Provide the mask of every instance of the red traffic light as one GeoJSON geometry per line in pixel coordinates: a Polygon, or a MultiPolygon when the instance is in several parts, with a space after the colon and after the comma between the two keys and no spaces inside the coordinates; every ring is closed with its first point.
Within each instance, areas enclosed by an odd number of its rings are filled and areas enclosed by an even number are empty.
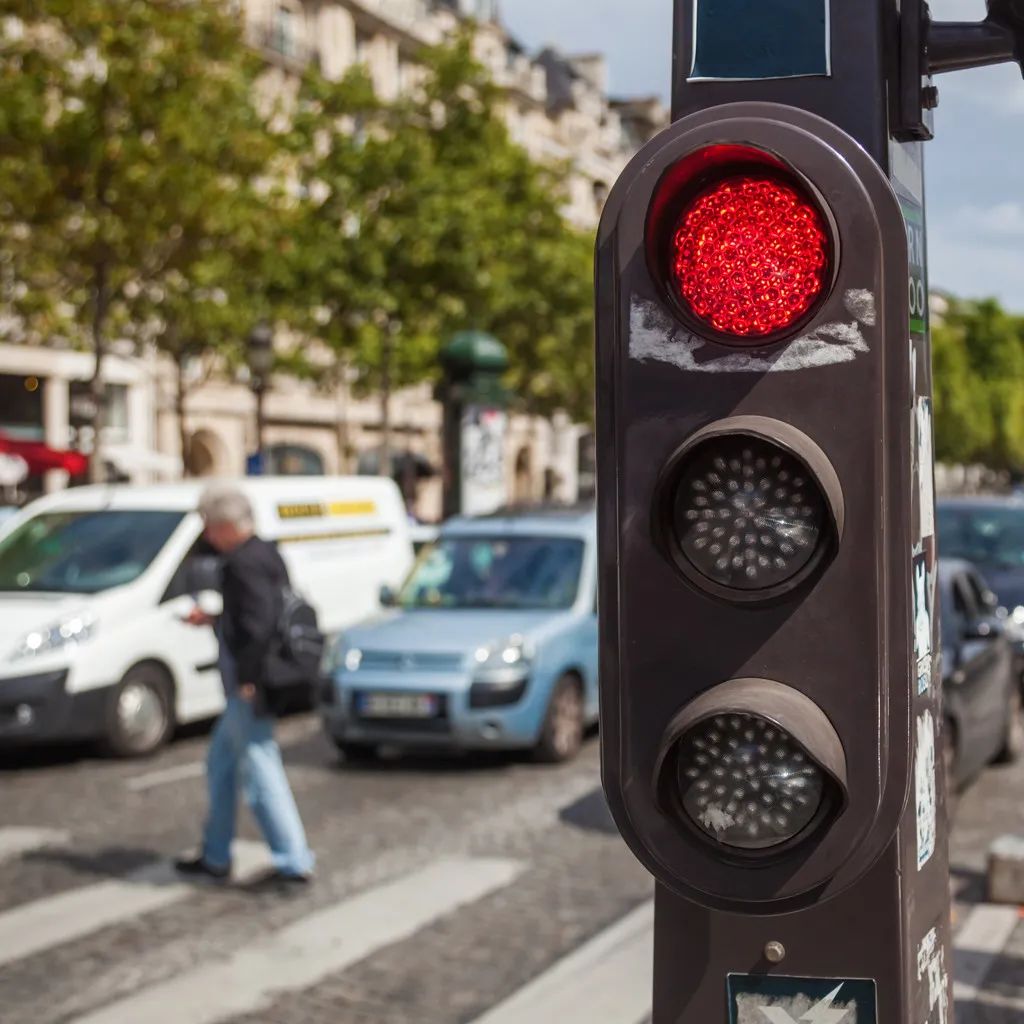
{"type": "Polygon", "coordinates": [[[665,170],[650,202],[645,229],[645,246],[651,271],[693,333],[725,344],[766,345],[793,336],[814,314],[830,295],[839,265],[839,234],[833,214],[809,178],[776,154],[756,146],[716,144],[696,148],[665,170]]]}
{"type": "Polygon", "coordinates": [[[781,332],[801,321],[825,291],[829,271],[831,242],[821,211],[800,188],[758,168],[728,175],[699,190],[681,210],[673,236],[670,271],[679,298],[697,318],[719,332],[741,338],[762,338],[781,332]]]}

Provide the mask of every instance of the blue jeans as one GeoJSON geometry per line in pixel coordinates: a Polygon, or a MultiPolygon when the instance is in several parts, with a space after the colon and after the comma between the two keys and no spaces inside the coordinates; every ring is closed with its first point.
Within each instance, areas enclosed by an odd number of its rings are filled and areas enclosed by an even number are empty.
{"type": "Polygon", "coordinates": [[[225,711],[215,727],[207,757],[207,773],[210,807],[203,838],[203,858],[211,867],[228,868],[231,861],[231,845],[235,834],[238,796],[240,787],[270,849],[274,867],[288,874],[309,874],[313,871],[314,861],[273,734],[273,720],[255,715],[250,703],[236,696],[229,696],[225,711]]]}

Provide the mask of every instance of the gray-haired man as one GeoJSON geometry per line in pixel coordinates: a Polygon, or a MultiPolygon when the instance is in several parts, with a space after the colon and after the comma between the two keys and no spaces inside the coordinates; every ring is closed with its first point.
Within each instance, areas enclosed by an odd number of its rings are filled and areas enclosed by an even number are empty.
{"type": "Polygon", "coordinates": [[[277,548],[255,536],[252,507],[244,494],[231,485],[214,485],[202,494],[199,508],[207,541],[223,555],[223,612],[215,621],[196,607],[188,620],[196,625],[215,625],[220,647],[220,668],[226,695],[226,708],[213,733],[207,760],[209,811],[199,857],[176,862],[177,869],[184,874],[222,879],[230,874],[231,844],[235,834],[238,794],[241,789],[270,848],[275,871],[268,881],[287,886],[309,882],[314,862],[273,734],[273,719],[267,714],[262,685],[265,663],[278,626],[288,574],[277,548]]]}

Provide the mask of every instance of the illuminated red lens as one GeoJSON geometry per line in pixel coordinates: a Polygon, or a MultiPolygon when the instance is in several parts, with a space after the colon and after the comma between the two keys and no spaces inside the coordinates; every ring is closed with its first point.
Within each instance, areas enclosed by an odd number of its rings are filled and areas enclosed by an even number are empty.
{"type": "Polygon", "coordinates": [[[692,313],[720,332],[744,338],[764,337],[782,330],[801,320],[824,290],[829,259],[829,239],[821,213],[799,190],[779,180],[747,174],[718,181],[695,195],[680,216],[673,238],[671,270],[675,286],[692,313]]]}

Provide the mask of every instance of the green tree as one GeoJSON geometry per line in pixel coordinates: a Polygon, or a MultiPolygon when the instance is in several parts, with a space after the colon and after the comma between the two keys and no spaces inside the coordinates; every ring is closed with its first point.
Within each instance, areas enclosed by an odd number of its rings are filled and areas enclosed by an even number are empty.
{"type": "Polygon", "coordinates": [[[91,350],[96,357],[91,389],[97,409],[95,473],[103,473],[98,449],[104,391],[104,362],[113,338],[139,331],[141,302],[152,342],[174,353],[203,346],[211,318],[191,308],[203,294],[235,296],[239,289],[223,285],[239,265],[216,258],[216,249],[227,234],[240,229],[236,211],[245,201],[251,214],[252,182],[272,153],[264,126],[253,105],[257,61],[242,44],[238,18],[219,0],[0,0],[0,249],[7,274],[5,299],[19,319],[23,338],[45,343],[58,339],[91,350]]]}
{"type": "Polygon", "coordinates": [[[933,333],[933,358],[936,399],[937,454],[940,458],[975,459],[993,468],[1018,472],[1024,468],[1024,322],[1003,310],[994,299],[970,301],[953,299],[933,333]]]}
{"type": "Polygon", "coordinates": [[[932,331],[932,358],[936,460],[953,464],[967,464],[981,457],[992,448],[994,433],[993,411],[989,403],[984,383],[972,370],[964,330],[946,321],[935,325],[932,331]]]}
{"type": "Polygon", "coordinates": [[[566,225],[563,215],[565,169],[538,166],[510,138],[500,110],[503,95],[473,58],[469,35],[422,54],[424,73],[419,90],[390,104],[378,100],[361,68],[339,83],[313,76],[305,82],[294,124],[294,137],[309,214],[300,249],[310,307],[318,316],[318,334],[328,343],[336,362],[354,371],[365,389],[379,392],[383,427],[382,464],[390,459],[389,399],[392,389],[435,377],[440,347],[455,330],[473,328],[489,331],[508,344],[513,363],[509,379],[524,407],[543,412],[562,406],[589,414],[592,337],[591,241],[566,225]]]}

